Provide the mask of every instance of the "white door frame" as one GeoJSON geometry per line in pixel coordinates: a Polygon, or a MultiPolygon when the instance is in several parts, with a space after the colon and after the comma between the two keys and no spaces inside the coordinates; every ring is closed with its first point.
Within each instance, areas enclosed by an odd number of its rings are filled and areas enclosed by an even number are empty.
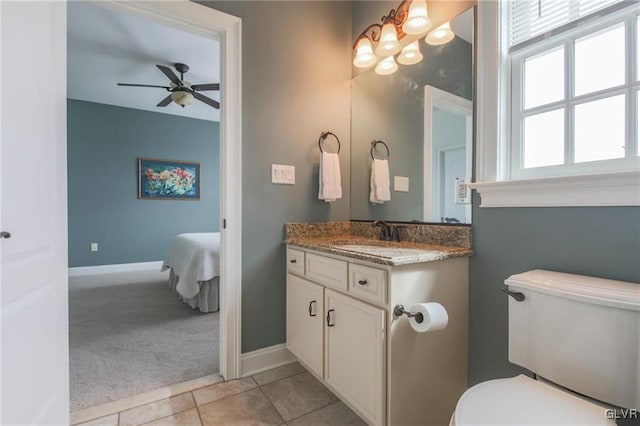
{"type": "MultiPolygon", "coordinates": [[[[425,85],[424,92],[424,134],[423,157],[423,220],[428,222],[433,221],[432,214],[435,207],[432,202],[433,195],[430,191],[429,196],[425,196],[427,189],[433,192],[433,110],[436,107],[452,112],[466,115],[466,181],[470,182],[472,174],[473,144],[473,102],[453,94],[429,85],[425,85]]],[[[467,205],[467,219],[471,219],[471,205],[467,205]]]]}
{"type": "Polygon", "coordinates": [[[221,170],[220,195],[221,241],[220,306],[220,373],[227,381],[240,377],[241,334],[242,230],[242,158],[241,57],[241,19],[214,9],[185,0],[161,1],[130,1],[104,0],[105,4],[113,8],[125,10],[183,30],[209,38],[219,40],[221,45],[221,92],[220,145],[221,170]]]}

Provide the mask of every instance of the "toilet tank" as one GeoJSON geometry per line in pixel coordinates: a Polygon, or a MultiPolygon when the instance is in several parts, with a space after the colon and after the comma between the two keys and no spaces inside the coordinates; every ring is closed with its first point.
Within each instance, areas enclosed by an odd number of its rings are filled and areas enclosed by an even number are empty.
{"type": "Polygon", "coordinates": [[[640,284],[541,270],[534,270],[509,277],[505,282],[511,291],[524,293],[525,299],[520,302],[509,296],[509,360],[555,383],[586,396],[614,405],[626,408],[640,408],[640,284]]]}

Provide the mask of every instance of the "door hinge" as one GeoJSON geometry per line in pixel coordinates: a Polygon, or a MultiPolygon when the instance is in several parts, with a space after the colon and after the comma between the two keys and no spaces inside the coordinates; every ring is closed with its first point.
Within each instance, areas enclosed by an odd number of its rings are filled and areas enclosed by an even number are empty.
{"type": "Polygon", "coordinates": [[[226,219],[223,219],[223,229],[226,229],[226,219]]]}

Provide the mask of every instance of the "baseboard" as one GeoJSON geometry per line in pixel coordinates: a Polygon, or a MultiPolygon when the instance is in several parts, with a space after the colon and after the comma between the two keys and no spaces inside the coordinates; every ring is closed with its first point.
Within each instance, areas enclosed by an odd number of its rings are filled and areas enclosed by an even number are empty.
{"type": "Polygon", "coordinates": [[[241,377],[245,377],[265,371],[274,368],[292,363],[296,361],[294,355],[290,353],[285,344],[279,344],[250,352],[241,354],[241,377]]]}
{"type": "Polygon", "coordinates": [[[149,262],[143,262],[119,264],[103,265],[80,267],[71,267],[68,271],[70,277],[92,275],[108,273],[129,272],[133,271],[154,270],[160,271],[163,261],[151,261],[149,262]]]}

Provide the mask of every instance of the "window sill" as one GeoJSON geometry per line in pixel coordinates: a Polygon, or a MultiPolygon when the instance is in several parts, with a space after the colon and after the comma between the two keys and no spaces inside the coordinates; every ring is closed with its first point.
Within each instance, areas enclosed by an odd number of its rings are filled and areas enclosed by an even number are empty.
{"type": "Polygon", "coordinates": [[[480,207],[557,207],[580,206],[640,206],[640,170],[631,172],[609,173],[577,176],[545,178],[505,181],[470,183],[469,187],[476,190],[481,198],[480,207]]]}

